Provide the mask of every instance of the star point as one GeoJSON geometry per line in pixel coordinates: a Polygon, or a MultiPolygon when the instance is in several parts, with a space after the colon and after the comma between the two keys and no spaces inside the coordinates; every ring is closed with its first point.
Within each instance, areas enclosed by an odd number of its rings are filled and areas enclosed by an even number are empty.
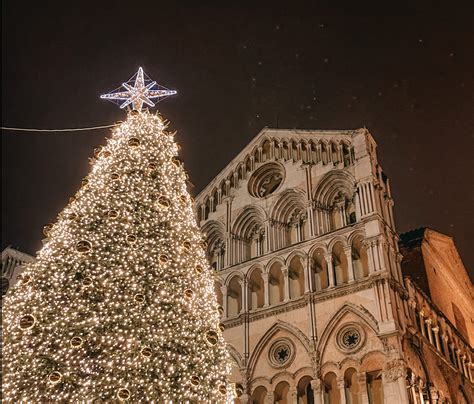
{"type": "Polygon", "coordinates": [[[155,102],[151,101],[155,99],[159,100],[161,98],[176,94],[176,90],[170,90],[157,84],[156,81],[150,81],[147,85],[145,79],[145,75],[142,67],[139,67],[138,72],[128,82],[122,83],[122,86],[126,91],[118,89],[106,94],[101,95],[100,98],[109,100],[113,102],[118,101],[124,101],[120,104],[120,108],[123,109],[131,104],[133,108],[138,111],[142,110],[144,104],[154,108],[155,102]],[[135,81],[132,87],[131,83],[135,76],[135,81]]]}

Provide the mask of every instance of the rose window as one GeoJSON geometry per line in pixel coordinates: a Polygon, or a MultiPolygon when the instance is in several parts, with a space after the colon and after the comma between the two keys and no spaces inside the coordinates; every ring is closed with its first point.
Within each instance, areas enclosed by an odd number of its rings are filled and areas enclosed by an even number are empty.
{"type": "Polygon", "coordinates": [[[269,351],[269,361],[272,366],[277,368],[279,367],[288,366],[292,361],[294,359],[295,349],[292,343],[289,340],[283,339],[275,342],[271,347],[269,351]]]}

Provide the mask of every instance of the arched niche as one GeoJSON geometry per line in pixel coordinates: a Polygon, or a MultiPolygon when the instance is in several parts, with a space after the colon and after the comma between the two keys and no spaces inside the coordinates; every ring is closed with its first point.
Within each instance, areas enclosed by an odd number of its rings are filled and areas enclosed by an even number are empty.
{"type": "Polygon", "coordinates": [[[253,310],[263,307],[265,302],[264,297],[265,290],[264,289],[264,282],[262,276],[262,270],[259,268],[254,268],[251,272],[248,279],[249,279],[249,301],[250,309],[253,310]]]}
{"type": "Polygon", "coordinates": [[[270,305],[277,304],[284,300],[284,278],[282,270],[282,265],[279,261],[275,261],[270,267],[268,270],[269,274],[269,301],[270,305]]]}
{"type": "Polygon", "coordinates": [[[290,295],[290,299],[296,299],[304,294],[304,283],[305,285],[304,276],[305,278],[303,263],[304,258],[296,254],[290,261],[288,266],[289,268],[289,273],[290,295]]]}
{"type": "Polygon", "coordinates": [[[339,241],[340,242],[335,243],[332,249],[332,253],[333,267],[335,275],[335,284],[340,285],[348,282],[349,278],[349,269],[347,257],[345,253],[343,244],[339,241]]]}
{"type": "Polygon", "coordinates": [[[290,390],[290,386],[288,382],[284,381],[280,381],[276,386],[274,391],[274,395],[275,403],[280,404],[291,404],[289,391],[290,390]]]}
{"type": "Polygon", "coordinates": [[[337,375],[333,372],[329,372],[324,375],[323,382],[323,388],[324,402],[330,404],[339,404],[341,401],[340,394],[339,390],[337,386],[337,375]]]}
{"type": "Polygon", "coordinates": [[[235,275],[230,281],[227,286],[227,317],[233,317],[238,316],[242,309],[242,294],[241,279],[239,276],[235,275]]]}
{"type": "Polygon", "coordinates": [[[325,250],[322,248],[318,248],[313,251],[312,257],[312,265],[311,270],[313,279],[313,290],[318,291],[324,290],[329,287],[328,278],[328,272],[327,263],[325,257],[325,250]]]}
{"type": "Polygon", "coordinates": [[[252,393],[251,397],[252,399],[252,404],[255,404],[266,403],[267,391],[267,389],[263,386],[257,386],[252,393]]]}
{"type": "Polygon", "coordinates": [[[353,404],[362,404],[362,398],[361,394],[362,390],[360,386],[359,387],[359,382],[357,376],[357,371],[354,367],[349,367],[344,373],[344,380],[345,388],[346,402],[353,404]]]}
{"type": "Polygon", "coordinates": [[[351,249],[352,255],[352,259],[354,274],[354,279],[361,279],[367,277],[369,274],[369,268],[367,250],[365,246],[363,245],[361,236],[357,236],[352,242],[351,249]]]}
{"type": "Polygon", "coordinates": [[[306,375],[306,376],[301,377],[297,385],[297,391],[298,403],[305,404],[314,404],[314,398],[313,391],[311,385],[312,377],[306,375]]]}

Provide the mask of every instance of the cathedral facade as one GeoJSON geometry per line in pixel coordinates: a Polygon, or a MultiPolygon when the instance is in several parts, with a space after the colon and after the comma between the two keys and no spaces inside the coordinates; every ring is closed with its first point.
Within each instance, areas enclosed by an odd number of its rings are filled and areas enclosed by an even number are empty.
{"type": "MultiPolygon", "coordinates": [[[[402,272],[402,258],[392,210],[393,204],[389,181],[377,159],[375,140],[366,129],[338,131],[286,130],[265,128],[218,174],[196,198],[196,215],[207,240],[207,253],[217,276],[216,291],[223,313],[224,334],[233,362],[232,380],[236,383],[240,403],[429,403],[468,402],[473,393],[473,340],[472,285],[462,265],[451,272],[464,271],[464,275],[448,277],[453,288],[461,279],[465,284],[460,292],[462,302],[457,306],[457,316],[465,322],[463,330],[430,293],[427,278],[424,287],[402,272]]],[[[404,247],[413,258],[407,267],[409,272],[423,263],[440,256],[421,247],[426,240],[422,237],[421,245],[404,247]]],[[[431,278],[431,288],[435,291],[437,279],[431,278]]]]}

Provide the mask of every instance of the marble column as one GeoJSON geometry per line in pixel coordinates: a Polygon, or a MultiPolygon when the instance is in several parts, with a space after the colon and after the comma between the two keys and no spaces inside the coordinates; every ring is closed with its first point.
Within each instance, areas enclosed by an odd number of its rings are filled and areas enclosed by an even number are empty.
{"type": "Polygon", "coordinates": [[[223,296],[223,300],[222,304],[224,313],[223,314],[223,318],[227,318],[228,317],[227,300],[227,285],[223,285],[221,288],[221,291],[223,296]]]}
{"type": "Polygon", "coordinates": [[[352,248],[351,246],[348,246],[344,247],[344,253],[345,253],[348,265],[348,280],[349,282],[353,282],[355,277],[354,276],[354,272],[352,258],[352,248]]]}
{"type": "Polygon", "coordinates": [[[342,377],[338,377],[337,380],[337,386],[339,391],[340,399],[339,403],[342,404],[346,404],[345,384],[344,378],[342,377]]]}
{"type": "Polygon", "coordinates": [[[315,404],[324,404],[323,393],[322,386],[322,382],[319,380],[311,380],[310,384],[313,391],[314,403],[315,404]]]}
{"type": "Polygon", "coordinates": [[[327,264],[328,278],[329,284],[329,288],[334,287],[335,284],[334,279],[334,273],[333,264],[332,253],[326,253],[325,255],[325,259],[327,264]]]}
{"type": "Polygon", "coordinates": [[[439,351],[441,351],[439,336],[439,328],[440,327],[436,326],[432,328],[432,332],[434,333],[434,340],[436,348],[439,351]]]}
{"type": "Polygon", "coordinates": [[[367,377],[365,372],[362,372],[357,374],[357,378],[359,386],[359,388],[360,400],[361,404],[369,404],[368,392],[367,387],[367,377]]]}
{"type": "Polygon", "coordinates": [[[284,277],[284,301],[286,302],[290,300],[290,286],[289,271],[289,267],[287,266],[282,266],[281,269],[282,272],[284,277]]]}
{"type": "Polygon", "coordinates": [[[264,272],[263,274],[262,272],[262,277],[264,284],[264,307],[266,307],[270,305],[270,283],[269,281],[270,275],[268,272],[264,272]]]}

